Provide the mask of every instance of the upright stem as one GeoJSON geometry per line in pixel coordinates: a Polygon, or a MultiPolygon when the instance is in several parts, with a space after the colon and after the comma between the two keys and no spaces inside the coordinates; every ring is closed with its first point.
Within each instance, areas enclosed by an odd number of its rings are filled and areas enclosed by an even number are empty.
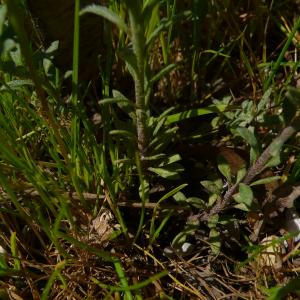
{"type": "Polygon", "coordinates": [[[142,16],[142,5],[141,1],[132,0],[128,0],[128,9],[129,13],[130,23],[132,38],[133,48],[135,55],[137,64],[137,68],[134,80],[135,84],[136,115],[137,137],[138,144],[138,148],[141,158],[146,156],[148,142],[146,130],[146,118],[145,95],[144,87],[145,77],[145,67],[144,63],[145,59],[145,47],[144,26],[144,22],[142,16]]]}
{"type": "Polygon", "coordinates": [[[24,28],[25,21],[23,12],[18,1],[14,0],[6,0],[5,2],[7,5],[9,16],[10,22],[18,36],[22,53],[25,61],[27,65],[36,89],[37,96],[40,101],[41,105],[41,113],[42,117],[46,120],[49,126],[53,131],[53,133],[59,145],[61,153],[63,156],[66,162],[68,162],[68,158],[67,151],[65,144],[60,134],[60,131],[54,116],[53,112],[48,103],[43,86],[42,80],[37,70],[37,68],[33,59],[33,55],[32,51],[30,47],[30,43],[24,28]]]}
{"type": "Polygon", "coordinates": [[[74,26],[73,49],[73,62],[72,85],[72,106],[73,108],[71,133],[72,139],[72,150],[71,154],[72,162],[75,164],[76,172],[79,173],[79,171],[76,165],[77,151],[79,135],[79,131],[78,108],[78,79],[79,57],[79,20],[80,0],[75,0],[74,17],[74,26]]]}

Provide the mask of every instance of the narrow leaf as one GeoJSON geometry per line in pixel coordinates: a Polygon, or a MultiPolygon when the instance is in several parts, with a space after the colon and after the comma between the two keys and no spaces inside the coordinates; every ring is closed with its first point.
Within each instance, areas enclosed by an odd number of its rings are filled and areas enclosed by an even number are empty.
{"type": "Polygon", "coordinates": [[[123,19],[114,12],[108,8],[104,6],[92,4],[93,5],[88,5],[88,6],[81,10],[80,15],[81,16],[87,13],[92,13],[102,17],[117,25],[120,29],[126,32],[128,31],[128,28],[123,19]]]}
{"type": "Polygon", "coordinates": [[[167,117],[166,124],[169,124],[181,121],[195,117],[215,113],[219,113],[220,111],[215,105],[211,105],[213,106],[210,106],[203,108],[194,109],[170,115],[167,117]]]}
{"type": "Polygon", "coordinates": [[[273,176],[265,178],[264,178],[256,181],[250,184],[250,186],[260,185],[264,184],[268,184],[275,181],[279,180],[282,177],[280,176],[273,176]]]}

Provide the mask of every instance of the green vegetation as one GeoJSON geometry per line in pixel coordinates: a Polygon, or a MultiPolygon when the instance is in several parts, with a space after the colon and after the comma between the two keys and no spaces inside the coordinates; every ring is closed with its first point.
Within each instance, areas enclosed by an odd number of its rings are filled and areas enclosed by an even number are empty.
{"type": "Polygon", "coordinates": [[[299,293],[297,228],[293,222],[300,193],[299,109],[300,97],[298,69],[300,13],[299,1],[243,1],[109,0],[105,1],[81,0],[2,0],[0,8],[0,299],[194,299],[230,299],[234,296],[240,299],[297,299],[299,293]]]}

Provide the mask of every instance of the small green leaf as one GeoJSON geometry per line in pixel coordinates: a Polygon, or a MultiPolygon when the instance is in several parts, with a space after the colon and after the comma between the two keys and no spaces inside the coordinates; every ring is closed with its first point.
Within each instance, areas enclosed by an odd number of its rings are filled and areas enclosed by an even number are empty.
{"type": "Polygon", "coordinates": [[[248,207],[250,207],[252,203],[253,199],[253,194],[252,190],[249,186],[242,183],[240,183],[239,186],[239,193],[234,195],[233,197],[236,202],[238,203],[242,203],[248,207]]]}
{"type": "Polygon", "coordinates": [[[237,173],[236,179],[236,183],[239,183],[245,176],[247,171],[245,167],[244,167],[240,169],[239,169],[237,173]]]}
{"type": "Polygon", "coordinates": [[[123,48],[118,51],[119,56],[126,62],[126,65],[130,73],[133,77],[134,78],[136,78],[137,74],[137,62],[136,57],[134,53],[132,48],[123,48]]]}
{"type": "Polygon", "coordinates": [[[181,231],[183,232],[178,233],[173,240],[171,244],[172,247],[175,248],[179,245],[183,244],[187,239],[187,237],[190,233],[185,231],[181,231]]]}
{"type": "Polygon", "coordinates": [[[135,134],[129,131],[125,130],[112,130],[108,133],[111,135],[120,135],[130,139],[135,139],[135,134]]]}
{"type": "Polygon", "coordinates": [[[251,165],[254,164],[257,159],[259,155],[259,153],[255,150],[252,148],[250,150],[250,163],[251,165]]]}
{"type": "Polygon", "coordinates": [[[172,164],[167,166],[163,168],[149,167],[148,170],[155,173],[160,176],[164,178],[175,180],[175,179],[179,179],[179,173],[183,171],[184,171],[184,169],[180,164],[174,163],[172,164]]]}
{"type": "Polygon", "coordinates": [[[149,182],[147,180],[143,179],[143,184],[144,185],[140,184],[139,189],[139,195],[142,200],[143,196],[143,192],[145,196],[145,199],[148,199],[149,195],[149,182]],[[144,189],[144,191],[142,191],[142,186],[144,189]]]}
{"type": "Polygon", "coordinates": [[[260,185],[264,184],[268,184],[275,181],[279,180],[282,177],[280,176],[273,176],[265,178],[264,178],[256,181],[250,184],[250,186],[260,185]]]}
{"type": "Polygon", "coordinates": [[[185,193],[183,193],[179,191],[178,193],[177,191],[177,193],[173,195],[174,200],[178,202],[185,202],[186,200],[186,196],[183,194],[185,193]]]}
{"type": "Polygon", "coordinates": [[[216,201],[220,199],[220,196],[216,194],[212,194],[211,196],[210,194],[208,201],[208,205],[206,206],[211,207],[212,207],[216,201]]]}
{"type": "Polygon", "coordinates": [[[115,24],[122,30],[126,32],[128,31],[128,28],[122,18],[114,12],[108,8],[104,6],[92,4],[93,5],[88,5],[88,6],[81,10],[80,15],[81,16],[85,14],[90,13],[95,14],[102,17],[115,24]]]}
{"type": "Polygon", "coordinates": [[[206,205],[205,201],[197,197],[189,197],[191,198],[187,198],[186,201],[188,203],[194,207],[198,209],[207,209],[207,205],[206,205]]]}
{"type": "Polygon", "coordinates": [[[209,218],[208,222],[208,226],[210,229],[215,228],[218,223],[219,219],[219,216],[216,214],[209,218]]]}
{"type": "Polygon", "coordinates": [[[213,254],[218,255],[220,252],[221,246],[221,242],[220,233],[214,228],[213,227],[210,231],[209,237],[209,241],[213,254]]]}
{"type": "Polygon", "coordinates": [[[177,122],[195,117],[215,113],[217,113],[221,111],[214,105],[212,105],[204,108],[202,108],[194,109],[170,115],[167,117],[166,124],[171,124],[177,122]]]}
{"type": "Polygon", "coordinates": [[[264,109],[270,100],[270,96],[272,91],[272,88],[269,88],[263,95],[257,106],[257,111],[260,112],[264,109]]]}
{"type": "Polygon", "coordinates": [[[218,196],[221,192],[223,187],[223,183],[221,179],[220,179],[213,180],[204,180],[200,182],[202,186],[206,189],[207,189],[208,192],[212,194],[217,194],[218,196]]]}
{"type": "Polygon", "coordinates": [[[236,208],[247,212],[251,211],[250,210],[250,208],[248,207],[243,203],[240,203],[233,206],[236,208]]]}
{"type": "Polygon", "coordinates": [[[172,155],[168,157],[160,164],[159,163],[159,167],[160,167],[172,164],[173,163],[177,162],[181,160],[181,158],[179,154],[175,154],[173,155],[172,155]]]}
{"type": "Polygon", "coordinates": [[[281,162],[281,156],[279,151],[277,154],[277,155],[274,156],[269,159],[269,160],[264,167],[264,169],[273,167],[278,166],[281,162]]]}
{"type": "Polygon", "coordinates": [[[278,139],[276,139],[270,144],[269,148],[270,147],[269,149],[271,156],[275,157],[279,155],[281,150],[284,143],[284,142],[278,139]]]}
{"type": "Polygon", "coordinates": [[[237,128],[237,132],[250,146],[252,150],[253,148],[252,160],[255,161],[255,160],[259,155],[261,151],[261,147],[254,133],[248,128],[244,127],[237,128]]]}
{"type": "Polygon", "coordinates": [[[221,155],[219,155],[218,158],[218,168],[221,173],[228,181],[229,182],[231,182],[231,169],[227,160],[221,155]]]}

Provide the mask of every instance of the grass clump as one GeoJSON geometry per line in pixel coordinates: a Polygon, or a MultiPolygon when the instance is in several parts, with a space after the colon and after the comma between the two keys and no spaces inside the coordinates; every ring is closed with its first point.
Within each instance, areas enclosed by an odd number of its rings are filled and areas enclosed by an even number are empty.
{"type": "Polygon", "coordinates": [[[104,1],[100,4],[93,1],[31,1],[7,0],[0,3],[0,227],[0,294],[8,299],[133,299],[215,299],[237,297],[243,299],[297,297],[297,228],[289,226],[290,221],[297,218],[296,204],[299,194],[299,150],[297,133],[299,129],[297,60],[299,20],[292,14],[300,9],[294,1],[274,2],[257,1],[251,5],[240,1],[104,1]]]}

